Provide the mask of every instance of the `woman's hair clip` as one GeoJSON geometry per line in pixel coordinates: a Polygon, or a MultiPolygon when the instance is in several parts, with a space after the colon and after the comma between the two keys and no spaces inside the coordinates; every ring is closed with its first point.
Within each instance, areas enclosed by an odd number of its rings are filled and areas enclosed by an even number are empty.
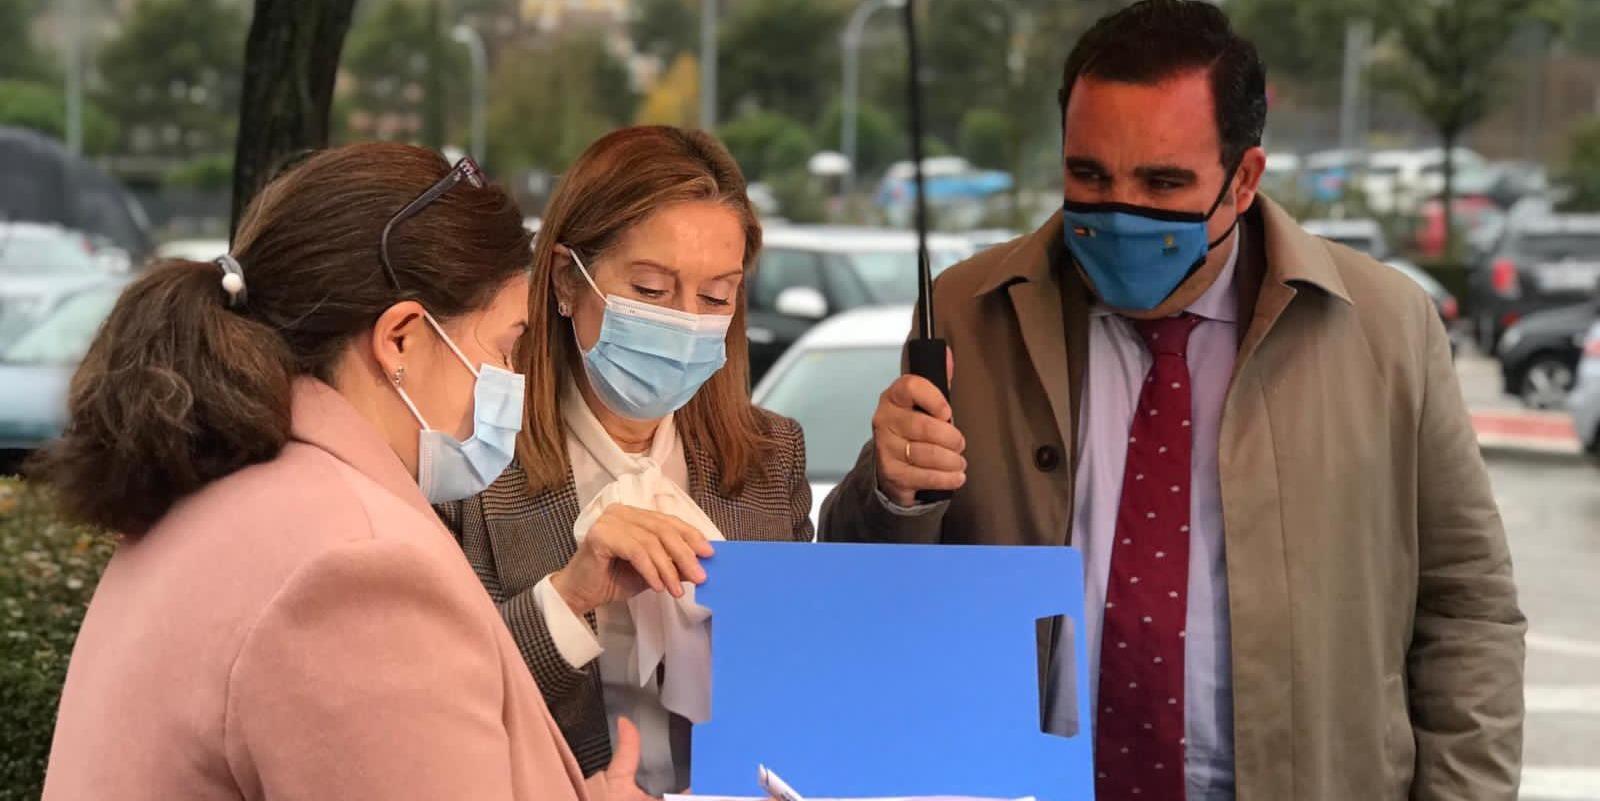
{"type": "Polygon", "coordinates": [[[215,263],[222,269],[223,273],[221,283],[229,298],[228,304],[229,308],[239,308],[247,302],[247,290],[242,267],[236,259],[227,253],[215,259],[215,263]]]}

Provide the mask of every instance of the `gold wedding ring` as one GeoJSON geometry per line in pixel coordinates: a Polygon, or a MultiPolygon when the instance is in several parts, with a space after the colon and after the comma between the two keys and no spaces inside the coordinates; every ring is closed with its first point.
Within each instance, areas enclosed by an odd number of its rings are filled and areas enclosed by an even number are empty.
{"type": "Polygon", "coordinates": [[[905,444],[905,460],[908,465],[914,466],[914,462],[912,461],[911,448],[911,443],[908,439],[905,444]]]}

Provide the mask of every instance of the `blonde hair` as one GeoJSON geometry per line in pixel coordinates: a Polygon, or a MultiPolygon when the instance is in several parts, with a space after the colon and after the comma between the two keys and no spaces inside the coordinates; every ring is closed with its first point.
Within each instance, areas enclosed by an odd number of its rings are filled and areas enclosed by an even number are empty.
{"type": "MultiPolygon", "coordinates": [[[[549,204],[535,245],[528,333],[517,356],[527,377],[524,426],[518,441],[518,458],[534,493],[556,489],[565,482],[570,468],[561,411],[561,388],[573,366],[578,347],[569,321],[558,313],[556,246],[568,246],[590,262],[614,246],[624,233],[664,206],[685,201],[722,202],[739,215],[745,234],[744,271],[748,277],[761,245],[761,226],[746,193],[745,180],[728,150],[708,133],[663,126],[636,126],[615,131],[592,143],[566,173],[549,204]]],[[[673,418],[686,448],[712,452],[721,470],[721,492],[737,495],[748,477],[763,469],[769,445],[761,416],[749,400],[749,368],[746,333],[747,280],[740,285],[726,342],[727,362],[673,418]]]]}

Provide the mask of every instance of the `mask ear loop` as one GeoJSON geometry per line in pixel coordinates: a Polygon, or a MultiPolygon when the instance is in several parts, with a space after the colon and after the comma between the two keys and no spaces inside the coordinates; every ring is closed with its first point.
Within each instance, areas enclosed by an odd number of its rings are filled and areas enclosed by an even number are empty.
{"type": "MultiPolygon", "coordinates": [[[[480,378],[480,371],[472,366],[467,357],[444,331],[442,327],[430,313],[424,310],[424,318],[435,331],[446,345],[476,378],[480,378]]],[[[407,407],[424,431],[432,430],[421,414],[419,410],[398,380],[394,380],[394,387],[407,407]]]]}
{"type": "Polygon", "coordinates": [[[569,255],[579,269],[583,277],[603,303],[607,302],[607,297],[599,288],[575,250],[569,246],[566,246],[569,255]]]}
{"type": "Polygon", "coordinates": [[[430,313],[424,310],[424,316],[426,320],[449,348],[475,377],[479,377],[479,369],[472,366],[471,362],[453,341],[444,331],[440,325],[430,313]]]}
{"type": "MultiPolygon", "coordinates": [[[[1223,187],[1206,216],[1207,222],[1214,215],[1227,195],[1237,174],[1238,165],[1229,171],[1228,177],[1223,187]]],[[[1234,222],[1215,240],[1208,243],[1208,252],[1216,247],[1232,235],[1239,223],[1239,219],[1237,215],[1234,222]]]]}
{"type": "MultiPolygon", "coordinates": [[[[580,258],[575,249],[569,246],[562,246],[567,248],[568,253],[584,278],[604,304],[609,305],[609,301],[600,290],[580,258]]],[[[568,320],[572,331],[573,341],[579,352],[587,355],[582,346],[577,332],[575,316],[569,316],[568,320]]]]}
{"type": "Polygon", "coordinates": [[[424,431],[428,431],[432,430],[425,421],[417,407],[397,379],[393,385],[407,407],[424,431]]]}

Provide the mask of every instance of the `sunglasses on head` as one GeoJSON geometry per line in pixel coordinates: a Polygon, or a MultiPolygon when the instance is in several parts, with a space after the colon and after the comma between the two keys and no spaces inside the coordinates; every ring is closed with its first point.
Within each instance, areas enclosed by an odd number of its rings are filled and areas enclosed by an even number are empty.
{"type": "Polygon", "coordinates": [[[464,181],[474,188],[485,187],[485,180],[481,170],[472,158],[464,157],[458,161],[448,173],[395,214],[384,226],[380,240],[380,260],[391,283],[397,289],[401,288],[389,256],[389,240],[392,230],[400,223],[416,215],[433,202],[464,181]]]}

